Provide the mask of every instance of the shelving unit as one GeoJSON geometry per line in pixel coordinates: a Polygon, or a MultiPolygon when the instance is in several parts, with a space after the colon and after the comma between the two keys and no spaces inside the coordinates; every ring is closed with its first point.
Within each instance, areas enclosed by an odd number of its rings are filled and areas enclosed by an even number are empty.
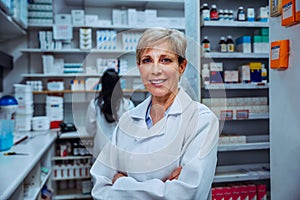
{"type": "Polygon", "coordinates": [[[89,173],[89,169],[92,163],[93,157],[91,154],[93,138],[86,135],[80,135],[79,132],[67,132],[59,135],[54,148],[55,150],[55,154],[52,158],[52,169],[53,167],[52,186],[55,191],[54,199],[91,199],[90,190],[88,192],[86,191],[88,188],[83,189],[88,182],[90,189],[92,184],[91,180],[91,176],[89,173]],[[62,151],[62,147],[66,145],[67,146],[66,150],[68,152],[66,156],[58,155],[59,151],[62,151]],[[85,144],[84,147],[87,150],[84,150],[84,155],[75,155],[74,156],[75,152],[83,154],[82,146],[79,145],[80,143],[85,144]],[[79,146],[75,146],[75,142],[79,146]],[[84,181],[88,181],[87,183],[83,183],[84,181]],[[71,184],[72,188],[70,188],[70,182],[71,184]]]}
{"type": "Polygon", "coordinates": [[[24,133],[22,134],[28,134],[33,136],[22,143],[13,146],[9,151],[28,153],[28,155],[14,156],[4,156],[2,153],[0,156],[0,161],[1,163],[0,168],[2,172],[1,176],[1,180],[5,180],[0,185],[0,199],[35,199],[40,198],[41,190],[46,183],[49,187],[52,173],[51,166],[51,159],[52,145],[56,138],[55,132],[49,132],[51,131],[40,134],[36,132],[24,133]],[[45,166],[48,170],[47,174],[43,175],[41,168],[45,166]]]}
{"type": "Polygon", "coordinates": [[[9,15],[5,10],[5,4],[4,6],[2,2],[0,2],[0,23],[3,28],[1,28],[0,33],[0,42],[11,39],[26,35],[26,30],[21,27],[14,19],[14,18],[9,15]]]}
{"type": "MultiPolygon", "coordinates": [[[[232,119],[226,120],[220,119],[220,128],[221,134],[228,137],[238,135],[246,137],[246,143],[233,143],[219,144],[218,149],[218,161],[216,173],[213,186],[227,185],[227,183],[237,182],[246,183],[250,181],[258,183],[262,182],[268,182],[270,178],[269,149],[270,148],[269,135],[269,113],[249,113],[248,119],[236,119],[236,115],[232,119]]],[[[222,53],[218,51],[218,44],[221,36],[231,35],[234,40],[239,37],[244,35],[248,35],[252,36],[255,30],[261,28],[268,28],[269,22],[259,22],[219,21],[201,21],[199,26],[200,32],[200,41],[202,41],[204,36],[208,36],[211,46],[211,52],[200,54],[201,64],[215,62],[223,62],[223,70],[237,70],[237,67],[248,62],[261,62],[268,66],[269,53],[253,53],[231,52],[222,53]]],[[[228,100],[229,98],[258,97],[268,97],[269,83],[263,83],[210,83],[212,84],[201,84],[201,99],[218,98],[223,98],[228,100]]],[[[268,5],[268,1],[264,0],[257,2],[246,2],[218,1],[216,0],[208,2],[210,8],[211,4],[216,4],[218,9],[233,9],[235,12],[239,6],[250,7],[257,9],[261,6],[268,5]]],[[[201,0],[199,4],[207,3],[201,0]]]]}

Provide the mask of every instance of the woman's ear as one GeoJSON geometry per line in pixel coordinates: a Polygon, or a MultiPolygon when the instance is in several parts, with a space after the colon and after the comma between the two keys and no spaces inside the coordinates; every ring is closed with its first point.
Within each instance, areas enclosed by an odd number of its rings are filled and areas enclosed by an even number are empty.
{"type": "Polygon", "coordinates": [[[184,72],[186,68],[187,64],[187,60],[185,59],[180,63],[179,68],[179,72],[181,76],[184,72]]]}

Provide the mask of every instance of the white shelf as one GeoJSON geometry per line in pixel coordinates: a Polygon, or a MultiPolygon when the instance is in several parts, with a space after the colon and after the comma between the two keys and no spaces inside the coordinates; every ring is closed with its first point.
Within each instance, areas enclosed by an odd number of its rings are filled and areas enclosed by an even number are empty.
{"type": "Polygon", "coordinates": [[[30,190],[33,190],[29,193],[33,194],[32,196],[28,197],[24,197],[24,200],[38,199],[37,198],[38,196],[41,191],[41,190],[49,178],[51,174],[51,171],[49,171],[47,175],[41,180],[41,184],[39,188],[34,188],[30,190]]]}
{"type": "Polygon", "coordinates": [[[91,0],[65,0],[66,4],[69,5],[75,6],[79,6],[100,7],[110,7],[121,8],[122,6],[139,8],[152,8],[169,9],[178,9],[183,10],[184,8],[184,0],[103,0],[99,1],[91,0]]]}
{"type": "MultiPolygon", "coordinates": [[[[139,25],[132,26],[126,25],[111,25],[107,26],[99,25],[90,26],[86,25],[82,25],[80,26],[74,25],[73,28],[75,29],[84,28],[101,29],[113,29],[117,31],[132,30],[140,31],[151,27],[157,27],[158,25],[149,26],[139,25]]],[[[39,28],[49,29],[53,28],[54,24],[30,24],[29,23],[28,28],[35,29],[41,29],[39,28]]],[[[168,28],[183,30],[186,28],[184,27],[178,26],[174,25],[174,26],[168,28]]]]}
{"type": "Polygon", "coordinates": [[[57,156],[52,158],[53,161],[62,160],[70,160],[85,159],[89,159],[94,157],[92,156],[67,156],[65,157],[57,156]]]}
{"type": "Polygon", "coordinates": [[[239,83],[231,84],[226,83],[222,84],[208,84],[204,85],[204,89],[208,90],[212,90],[229,89],[265,89],[269,88],[269,84],[267,83],[248,83],[250,84],[243,83],[239,83]]]}
{"type": "Polygon", "coordinates": [[[239,121],[246,120],[252,120],[265,119],[269,119],[269,113],[258,113],[260,114],[254,113],[249,113],[249,118],[245,119],[236,119],[234,115],[233,119],[225,119],[227,120],[222,119],[222,121],[226,121],[235,120],[239,121]]]}
{"type": "Polygon", "coordinates": [[[52,178],[53,181],[68,180],[84,179],[89,179],[92,177],[90,176],[82,176],[78,177],[73,177],[59,178],[52,178]]]}
{"type": "Polygon", "coordinates": [[[266,169],[269,169],[269,164],[265,163],[262,164],[253,164],[226,166],[219,166],[217,167],[215,176],[213,182],[216,183],[225,182],[246,181],[260,180],[269,179],[270,177],[270,171],[266,169]]]}
{"type": "Polygon", "coordinates": [[[222,152],[231,151],[237,151],[248,150],[252,150],[269,149],[270,147],[270,143],[268,142],[257,142],[255,143],[236,144],[227,144],[219,145],[218,147],[218,151],[222,152]]]}
{"type": "Polygon", "coordinates": [[[204,53],[203,56],[205,58],[234,58],[238,59],[245,58],[262,59],[266,58],[265,59],[269,58],[269,53],[248,53],[236,52],[228,53],[214,52],[210,52],[208,53],[204,53]]]}
{"type": "Polygon", "coordinates": [[[19,50],[23,53],[67,53],[65,54],[72,53],[89,53],[114,54],[120,55],[127,54],[131,54],[135,53],[134,51],[118,50],[104,50],[96,49],[86,50],[82,50],[77,48],[71,49],[50,49],[44,50],[37,48],[24,48],[26,49],[21,49],[19,50]]]}
{"type": "Polygon", "coordinates": [[[201,24],[201,26],[218,27],[256,27],[269,27],[269,22],[261,22],[257,21],[253,22],[243,21],[202,21],[201,24]]]}
{"type": "Polygon", "coordinates": [[[59,135],[59,139],[71,139],[82,138],[80,139],[85,138],[91,138],[93,137],[88,135],[83,131],[85,131],[85,127],[77,127],[78,131],[77,133],[77,131],[71,132],[62,133],[59,135]],[[79,133],[81,134],[78,134],[79,133]]]}
{"type": "Polygon", "coordinates": [[[90,199],[92,198],[90,194],[67,194],[63,195],[55,195],[53,198],[53,199],[58,200],[62,200],[77,199],[90,199]]]}
{"type": "MultiPolygon", "coordinates": [[[[94,77],[99,78],[103,75],[97,74],[87,74],[79,73],[61,74],[48,74],[38,73],[34,73],[32,74],[21,74],[22,77],[27,78],[50,78],[67,77],[65,78],[69,77],[73,78],[74,77],[94,77]]],[[[138,74],[120,74],[120,76],[129,77],[140,77],[140,75],[138,74]]]]}
{"type": "MultiPolygon", "coordinates": [[[[5,13],[4,11],[0,9],[0,23],[2,28],[0,30],[0,41],[8,40],[11,39],[19,37],[23,35],[26,35],[26,31],[20,26],[19,26],[13,18],[5,13]]],[[[0,7],[3,6],[1,0],[0,2],[0,7]]]]}

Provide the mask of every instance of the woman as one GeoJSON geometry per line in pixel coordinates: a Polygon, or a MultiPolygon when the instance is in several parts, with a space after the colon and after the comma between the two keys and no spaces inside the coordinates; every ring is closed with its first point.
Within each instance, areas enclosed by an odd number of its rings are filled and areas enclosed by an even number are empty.
{"type": "Polygon", "coordinates": [[[113,134],[112,142],[105,147],[93,165],[91,173],[95,181],[92,194],[95,199],[140,199],[144,200],[161,199],[189,199],[202,200],[207,199],[213,179],[217,160],[217,144],[219,133],[218,118],[205,106],[192,100],[178,85],[181,77],[185,70],[187,63],[185,58],[186,40],[181,32],[174,30],[153,28],[145,31],[139,41],[136,52],[136,61],[143,83],[151,96],[136,107],[122,116],[113,134]]]}
{"type": "Polygon", "coordinates": [[[103,74],[101,81],[102,87],[101,91],[96,98],[91,100],[87,110],[86,121],[86,130],[88,134],[94,137],[94,143],[93,154],[95,158],[97,157],[100,152],[107,142],[111,140],[112,134],[116,126],[117,122],[123,113],[134,107],[134,104],[128,99],[123,97],[123,93],[120,85],[118,73],[112,68],[106,70],[103,74]]]}

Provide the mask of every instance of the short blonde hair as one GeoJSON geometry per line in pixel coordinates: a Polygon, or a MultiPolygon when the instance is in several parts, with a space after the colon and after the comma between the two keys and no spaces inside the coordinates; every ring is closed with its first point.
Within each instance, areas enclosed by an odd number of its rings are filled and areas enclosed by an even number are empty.
{"type": "Polygon", "coordinates": [[[143,53],[149,48],[151,48],[158,44],[160,44],[164,42],[168,42],[170,48],[169,50],[174,52],[174,53],[178,55],[178,60],[180,64],[184,59],[185,61],[187,43],[186,38],[185,38],[183,33],[179,31],[174,29],[156,28],[151,28],[149,29],[148,29],[144,32],[139,40],[136,51],[136,60],[137,64],[140,64],[140,59],[143,53]]]}

